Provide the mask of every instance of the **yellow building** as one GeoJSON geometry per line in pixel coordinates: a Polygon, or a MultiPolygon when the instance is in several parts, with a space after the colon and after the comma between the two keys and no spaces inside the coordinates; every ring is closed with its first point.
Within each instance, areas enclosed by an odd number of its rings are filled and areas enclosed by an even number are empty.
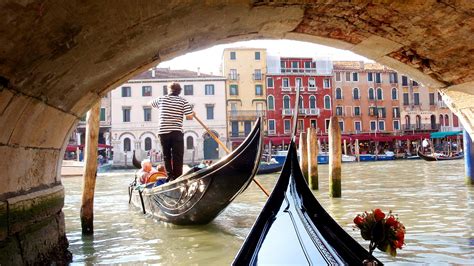
{"type": "Polygon", "coordinates": [[[255,121],[258,116],[265,117],[266,103],[265,83],[266,71],[266,49],[260,48],[228,48],[223,51],[222,68],[223,74],[227,79],[226,86],[227,115],[229,139],[233,147],[237,147],[250,132],[255,121]]]}

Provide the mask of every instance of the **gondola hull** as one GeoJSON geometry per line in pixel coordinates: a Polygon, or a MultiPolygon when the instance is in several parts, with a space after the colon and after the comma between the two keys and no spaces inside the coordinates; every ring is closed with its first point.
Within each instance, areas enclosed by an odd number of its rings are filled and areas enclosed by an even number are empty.
{"type": "Polygon", "coordinates": [[[152,188],[144,188],[140,194],[135,187],[132,193],[132,201],[137,207],[142,208],[144,207],[144,211],[151,214],[160,220],[174,224],[183,225],[205,224],[211,221],[230,204],[232,200],[246,189],[256,174],[258,165],[262,151],[263,143],[261,119],[258,119],[254,128],[244,142],[234,151],[214,164],[208,167],[192,173],[186,174],[171,182],[152,188]]]}
{"type": "Polygon", "coordinates": [[[417,153],[420,158],[426,161],[440,161],[455,160],[464,158],[464,156],[463,155],[459,155],[450,157],[444,156],[431,156],[423,154],[419,149],[417,152],[417,153]]]}
{"type": "Polygon", "coordinates": [[[278,162],[276,163],[269,163],[261,162],[258,169],[257,174],[258,175],[274,173],[281,171],[283,164],[278,162]]]}
{"type": "MultiPolygon", "coordinates": [[[[305,181],[298,163],[295,143],[292,140],[286,160],[278,181],[271,195],[257,219],[233,263],[235,265],[277,264],[290,265],[361,265],[364,260],[370,258],[369,252],[340,227],[324,209],[314,196],[305,181]]],[[[370,259],[377,261],[381,265],[374,257],[370,259]]]]}

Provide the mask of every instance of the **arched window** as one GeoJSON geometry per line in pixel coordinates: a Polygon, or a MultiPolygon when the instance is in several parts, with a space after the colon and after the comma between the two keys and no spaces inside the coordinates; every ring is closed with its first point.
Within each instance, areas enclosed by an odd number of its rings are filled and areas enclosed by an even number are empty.
{"type": "Polygon", "coordinates": [[[145,151],[148,151],[152,149],[152,141],[150,137],[146,137],[148,138],[145,138],[145,151]]]}
{"type": "Polygon", "coordinates": [[[304,103],[303,96],[300,96],[299,101],[299,108],[300,110],[304,109],[304,103]]]}
{"type": "Polygon", "coordinates": [[[312,95],[311,97],[310,95],[309,102],[309,108],[311,109],[315,109],[316,107],[316,97],[312,95]]]}
{"type": "Polygon", "coordinates": [[[459,127],[459,122],[458,118],[454,113],[453,115],[453,127],[459,127]]]}
{"type": "Polygon", "coordinates": [[[358,88],[354,88],[353,91],[353,99],[360,99],[359,89],[358,88]]]}
{"type": "Polygon", "coordinates": [[[383,100],[383,92],[381,88],[377,88],[377,99],[379,100],[383,100]]]}
{"type": "Polygon", "coordinates": [[[442,114],[439,116],[439,120],[440,126],[444,126],[444,118],[442,114]]]}
{"type": "Polygon", "coordinates": [[[421,129],[421,117],[422,116],[418,115],[416,117],[416,129],[421,129]]]}
{"type": "Polygon", "coordinates": [[[336,99],[342,99],[342,89],[340,88],[336,88],[336,99]]]}
{"type": "Polygon", "coordinates": [[[449,121],[449,117],[448,114],[445,114],[444,120],[446,120],[444,122],[445,126],[449,126],[450,125],[449,121]]]}
{"type": "Polygon", "coordinates": [[[190,150],[194,149],[194,140],[192,136],[188,136],[186,139],[186,149],[190,150]]]}
{"type": "Polygon", "coordinates": [[[267,106],[268,110],[274,110],[274,97],[271,95],[270,94],[267,98],[267,106]]]}
{"type": "Polygon", "coordinates": [[[331,109],[331,100],[329,95],[325,95],[327,96],[324,96],[324,108],[327,109],[331,109]]]}
{"type": "Polygon", "coordinates": [[[398,99],[398,95],[397,90],[396,88],[392,88],[391,95],[392,93],[392,100],[396,100],[398,99]]]}
{"type": "Polygon", "coordinates": [[[286,109],[290,109],[290,97],[287,95],[286,94],[283,98],[283,108],[286,109]]]}
{"type": "Polygon", "coordinates": [[[406,129],[410,129],[410,125],[411,121],[410,122],[410,117],[411,116],[407,115],[405,117],[405,127],[406,129]]]}
{"type": "Polygon", "coordinates": [[[375,99],[374,90],[373,88],[369,88],[368,92],[368,96],[369,100],[373,100],[375,99]]]}
{"type": "Polygon", "coordinates": [[[130,138],[125,138],[123,143],[124,147],[123,145],[123,150],[126,152],[131,151],[131,142],[130,138]]]}

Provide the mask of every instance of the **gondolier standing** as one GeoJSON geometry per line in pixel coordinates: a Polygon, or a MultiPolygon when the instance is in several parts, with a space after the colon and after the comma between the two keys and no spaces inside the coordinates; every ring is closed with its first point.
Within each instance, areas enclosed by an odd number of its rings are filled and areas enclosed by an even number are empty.
{"type": "Polygon", "coordinates": [[[150,105],[154,108],[158,109],[159,113],[158,133],[162,149],[166,171],[168,175],[168,179],[171,181],[182,175],[183,167],[184,144],[183,135],[183,115],[188,119],[192,119],[194,114],[191,106],[187,100],[179,96],[182,90],[180,84],[174,82],[170,87],[170,94],[157,98],[150,102],[150,105]]]}

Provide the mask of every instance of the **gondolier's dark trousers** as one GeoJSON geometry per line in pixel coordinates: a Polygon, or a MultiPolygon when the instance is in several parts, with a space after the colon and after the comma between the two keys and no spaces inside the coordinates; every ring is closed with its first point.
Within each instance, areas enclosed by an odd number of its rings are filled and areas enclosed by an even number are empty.
{"type": "Polygon", "coordinates": [[[159,134],[161,145],[162,147],[163,157],[167,174],[169,180],[173,180],[182,175],[183,167],[184,142],[183,137],[183,133],[179,131],[174,131],[164,134],[159,134]]]}

